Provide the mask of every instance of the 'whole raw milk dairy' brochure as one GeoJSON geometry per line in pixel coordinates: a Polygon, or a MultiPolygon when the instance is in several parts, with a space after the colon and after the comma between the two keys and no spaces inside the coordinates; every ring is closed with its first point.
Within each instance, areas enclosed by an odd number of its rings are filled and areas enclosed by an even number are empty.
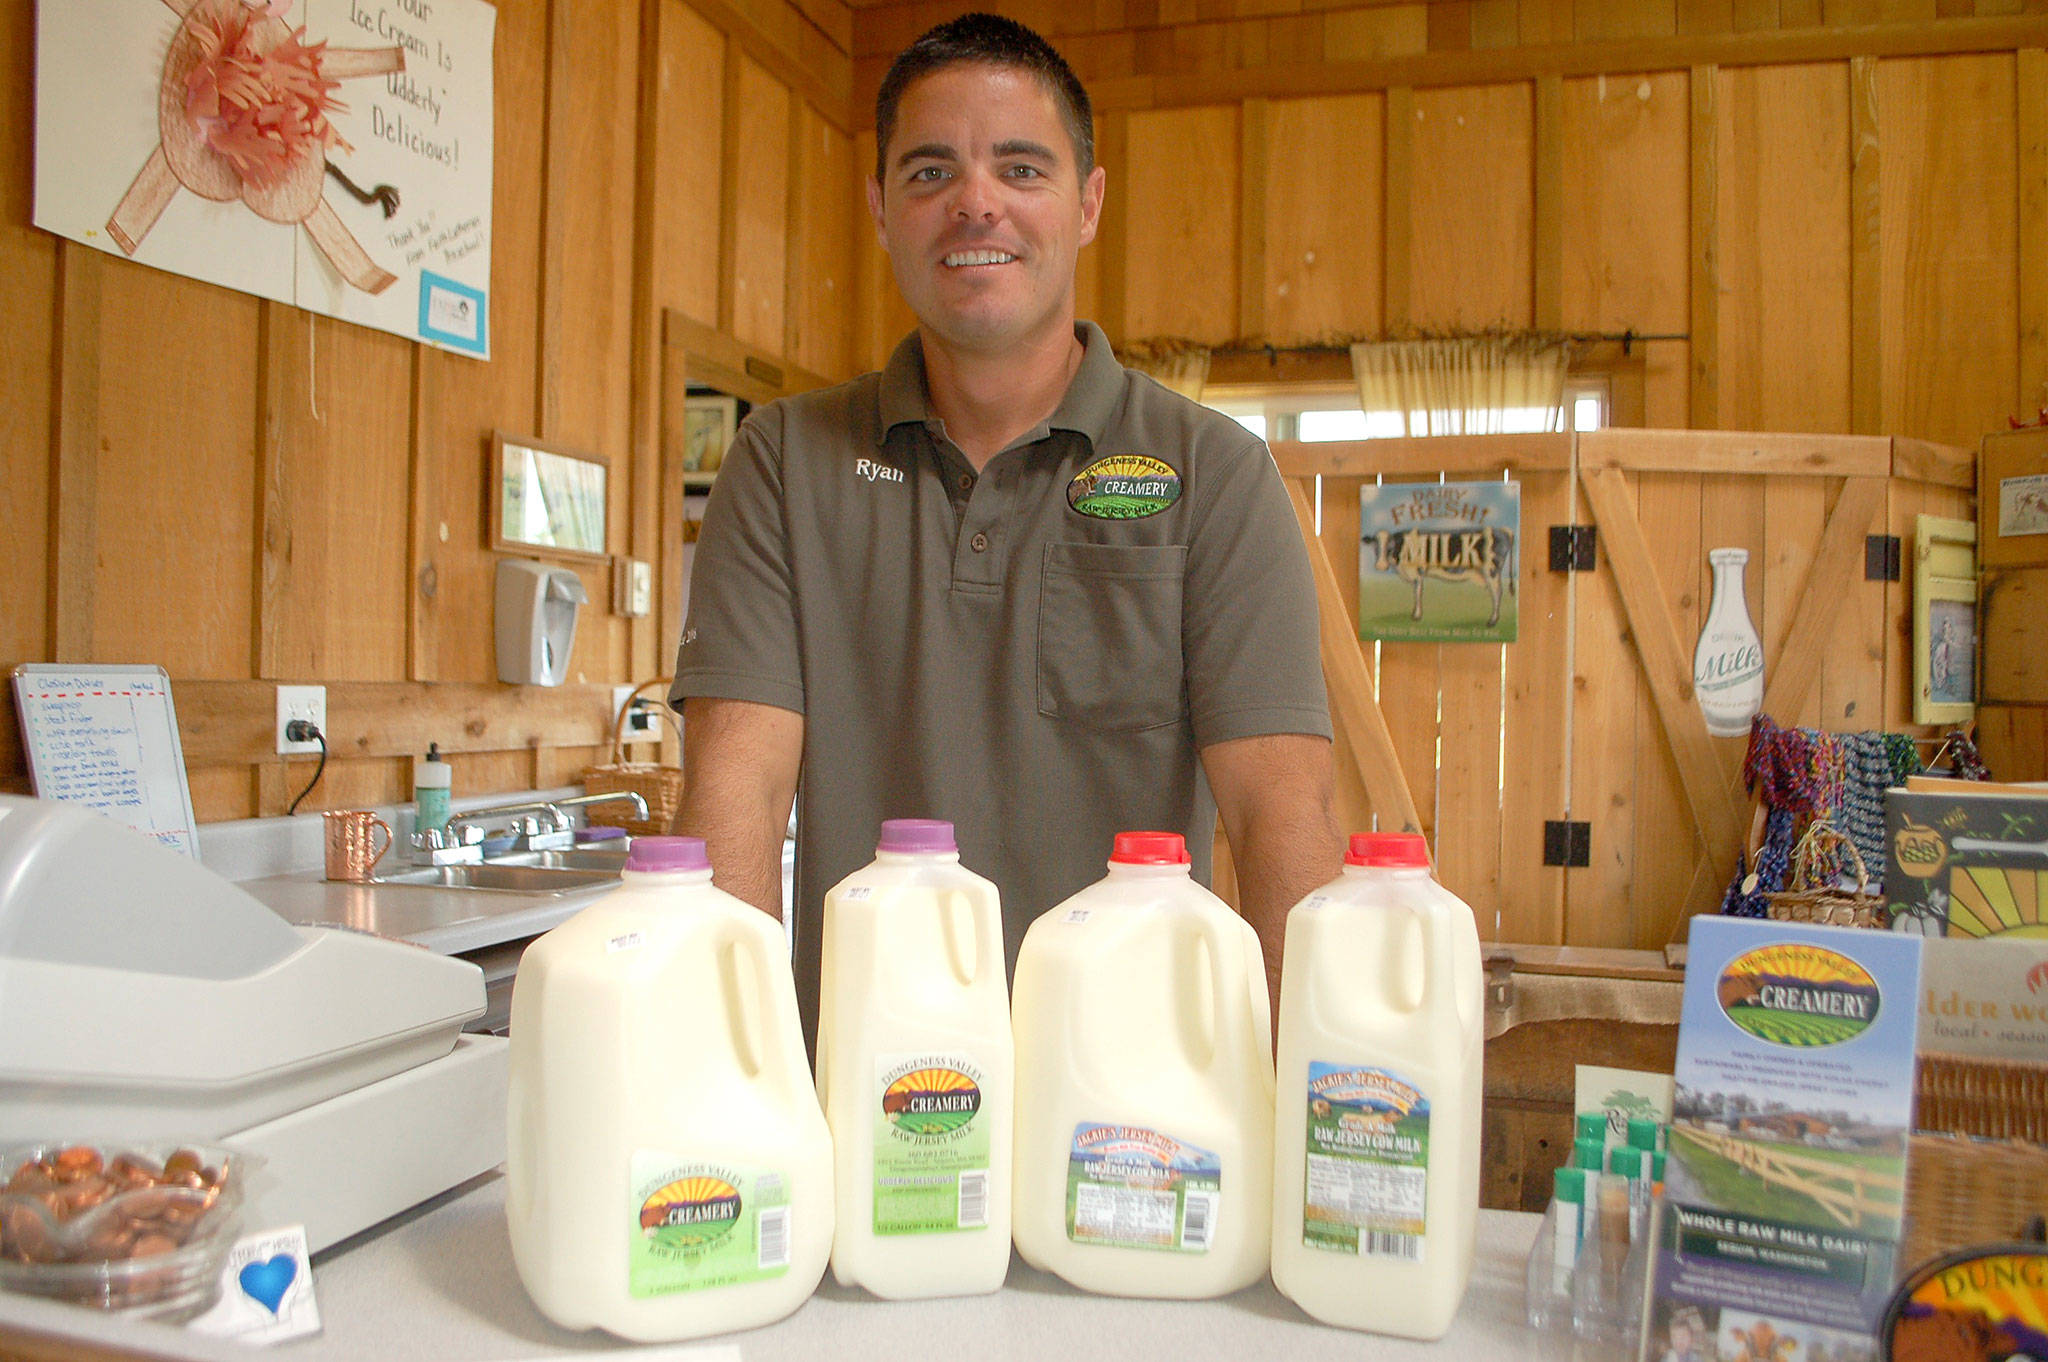
{"type": "Polygon", "coordinates": [[[1903,934],[1704,916],[1691,925],[1662,1216],[1657,1225],[1645,1358],[1755,1357],[1840,1362],[1876,1357],[1874,1335],[1895,1278],[1912,1110],[1921,942],[1903,934]]]}

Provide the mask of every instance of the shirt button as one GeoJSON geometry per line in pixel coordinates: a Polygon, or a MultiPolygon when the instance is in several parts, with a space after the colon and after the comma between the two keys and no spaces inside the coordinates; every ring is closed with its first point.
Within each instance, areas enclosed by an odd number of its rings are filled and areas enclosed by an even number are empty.
{"type": "Polygon", "coordinates": [[[978,553],[985,552],[990,544],[986,534],[977,532],[972,538],[971,545],[974,552],[978,553]]]}
{"type": "Polygon", "coordinates": [[[962,474],[959,479],[959,487],[962,492],[968,492],[972,489],[974,482],[972,475],[968,474],[962,474]]]}

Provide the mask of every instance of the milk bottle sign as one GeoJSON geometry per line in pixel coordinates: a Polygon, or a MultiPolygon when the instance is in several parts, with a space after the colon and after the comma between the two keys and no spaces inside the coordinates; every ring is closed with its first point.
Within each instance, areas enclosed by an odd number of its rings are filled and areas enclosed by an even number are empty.
{"type": "Polygon", "coordinates": [[[1748,550],[1724,547],[1712,550],[1708,556],[1715,574],[1710,612],[1697,645],[1694,662],[1694,688],[1711,736],[1737,737],[1747,735],[1753,717],[1761,709],[1764,687],[1761,641],[1747,611],[1744,590],[1744,572],[1748,550]]]}

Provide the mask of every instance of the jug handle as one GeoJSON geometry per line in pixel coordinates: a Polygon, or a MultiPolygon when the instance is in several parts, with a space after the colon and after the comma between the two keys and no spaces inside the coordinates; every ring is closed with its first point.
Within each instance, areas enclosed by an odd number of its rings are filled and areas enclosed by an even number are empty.
{"type": "Polygon", "coordinates": [[[1195,936],[1208,960],[1212,998],[1211,1031],[1205,1038],[1208,1052],[1204,1059],[1204,1067],[1214,1066],[1221,1052],[1221,1038],[1236,1032],[1238,1020],[1234,1003],[1248,1000],[1249,988],[1234,988],[1225,962],[1231,957],[1222,924],[1204,913],[1195,917],[1195,936]]]}
{"type": "Polygon", "coordinates": [[[941,902],[942,929],[949,965],[957,981],[965,987],[985,977],[988,964],[988,940],[973,895],[962,889],[948,889],[941,902]],[[959,925],[963,915],[971,927],[964,935],[959,925]],[[971,959],[965,954],[972,951],[971,959]]]}
{"type": "Polygon", "coordinates": [[[1434,1009],[1448,999],[1454,1003],[1458,996],[1455,983],[1459,952],[1448,905],[1432,897],[1428,902],[1411,904],[1410,910],[1418,920],[1427,960],[1422,993],[1417,1006],[1434,1009]]]}
{"type": "Polygon", "coordinates": [[[1269,1056],[1274,1055],[1273,1015],[1269,981],[1267,976],[1263,946],[1255,931],[1247,921],[1244,925],[1253,967],[1247,970],[1248,1006],[1260,1055],[1269,1056]]]}
{"type": "Polygon", "coordinates": [[[734,922],[727,941],[735,957],[744,956],[754,984],[754,1011],[740,1005],[736,990],[732,1012],[738,1022],[739,1058],[750,1077],[758,1077],[772,1067],[779,1067],[787,1057],[781,1053],[780,1037],[786,1034],[794,1008],[794,998],[776,987],[777,979],[760,934],[734,922]]]}

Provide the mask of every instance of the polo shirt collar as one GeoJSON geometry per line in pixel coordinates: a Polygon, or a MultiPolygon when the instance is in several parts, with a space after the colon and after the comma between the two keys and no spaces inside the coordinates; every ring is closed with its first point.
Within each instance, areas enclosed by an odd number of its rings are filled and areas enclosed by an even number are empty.
{"type": "MultiPolygon", "coordinates": [[[[1072,430],[1085,436],[1092,446],[1098,445],[1122,404],[1125,391],[1125,373],[1103,331],[1092,321],[1080,320],[1074,330],[1084,346],[1083,359],[1054,413],[1019,442],[1026,443],[1044,438],[1053,429],[1072,430]]],[[[932,418],[927,391],[920,333],[914,330],[899,344],[882,372],[879,390],[879,445],[895,427],[906,423],[923,424],[932,418]]]]}

